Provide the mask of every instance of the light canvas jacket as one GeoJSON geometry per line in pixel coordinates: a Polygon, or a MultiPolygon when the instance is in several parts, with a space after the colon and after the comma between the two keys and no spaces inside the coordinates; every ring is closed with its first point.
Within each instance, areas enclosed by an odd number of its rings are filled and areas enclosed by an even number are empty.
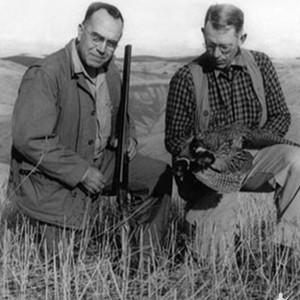
{"type": "MultiPolygon", "coordinates": [[[[84,78],[83,74],[75,75],[71,58],[71,41],[66,47],[30,67],[24,75],[14,109],[12,125],[12,134],[13,144],[11,156],[11,172],[8,187],[8,197],[14,204],[26,214],[36,219],[54,224],[77,228],[83,228],[85,217],[89,210],[91,200],[87,195],[78,185],[87,169],[93,162],[96,132],[96,112],[95,101],[84,78]]],[[[117,114],[120,97],[121,80],[119,71],[112,60],[107,67],[107,82],[112,105],[112,140],[116,126],[117,114]]],[[[133,134],[134,129],[132,124],[130,129],[133,134]]]]}

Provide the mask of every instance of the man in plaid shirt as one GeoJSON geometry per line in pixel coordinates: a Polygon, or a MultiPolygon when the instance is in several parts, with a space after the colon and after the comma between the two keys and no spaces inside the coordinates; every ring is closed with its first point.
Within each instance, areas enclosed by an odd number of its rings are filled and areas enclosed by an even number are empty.
{"type": "MultiPolygon", "coordinates": [[[[252,57],[253,63],[243,57],[243,50],[241,46],[247,37],[243,30],[244,16],[240,9],[230,4],[219,4],[210,6],[207,12],[202,30],[205,42],[206,52],[200,56],[202,71],[208,86],[206,93],[210,109],[205,109],[197,116],[196,94],[195,90],[201,85],[195,87],[190,67],[186,64],[176,72],[170,83],[166,113],[165,146],[172,156],[174,162],[178,158],[186,140],[196,134],[197,123],[203,118],[208,118],[207,129],[214,130],[237,122],[245,125],[252,130],[259,129],[263,132],[271,132],[281,137],[287,133],[291,121],[291,117],[274,67],[269,57],[264,53],[246,50],[252,57]],[[263,88],[264,94],[262,102],[255,89],[260,84],[263,88]],[[253,68],[259,69],[260,76],[250,75],[253,68]],[[266,119],[261,123],[265,113],[266,119]]],[[[265,191],[276,190],[276,199],[282,224],[286,224],[299,219],[298,213],[300,209],[300,152],[299,148],[286,145],[276,145],[256,151],[253,166],[245,178],[243,190],[258,191],[265,191]]],[[[187,201],[187,209],[193,207],[197,202],[197,207],[203,210],[217,206],[220,198],[215,196],[213,200],[209,189],[197,180],[189,173],[181,180],[177,180],[179,194],[187,201]]]]}

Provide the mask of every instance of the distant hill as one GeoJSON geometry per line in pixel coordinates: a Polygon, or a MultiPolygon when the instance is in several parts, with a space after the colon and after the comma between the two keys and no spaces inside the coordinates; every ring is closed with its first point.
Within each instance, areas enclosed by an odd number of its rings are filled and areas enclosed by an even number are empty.
{"type": "MultiPolygon", "coordinates": [[[[186,63],[194,59],[196,57],[162,57],[146,55],[136,55],[138,56],[133,56],[131,60],[134,63],[140,63],[167,62],[186,63]]],[[[3,60],[8,60],[22,65],[27,67],[31,65],[39,59],[41,58],[39,57],[32,56],[25,54],[22,54],[18,55],[0,58],[3,60]]],[[[123,58],[117,58],[118,63],[119,62],[123,62],[123,58]]]]}
{"type": "Polygon", "coordinates": [[[21,55],[6,57],[0,59],[5,60],[6,60],[14,62],[22,65],[26,67],[30,66],[31,65],[37,61],[37,60],[41,58],[37,57],[29,56],[22,54],[21,55]]]}
{"type": "MultiPolygon", "coordinates": [[[[176,57],[163,57],[147,55],[136,55],[138,56],[133,56],[132,59],[133,62],[141,62],[146,63],[146,62],[150,63],[155,61],[156,62],[162,61],[165,62],[173,62],[186,63],[196,58],[195,56],[176,57]]],[[[118,60],[123,60],[122,58],[118,58],[118,60]]]]}
{"type": "Polygon", "coordinates": [[[10,61],[5,61],[0,59],[0,162],[9,162],[9,154],[11,146],[10,130],[11,128],[11,115],[21,79],[26,69],[23,65],[10,61]]]}

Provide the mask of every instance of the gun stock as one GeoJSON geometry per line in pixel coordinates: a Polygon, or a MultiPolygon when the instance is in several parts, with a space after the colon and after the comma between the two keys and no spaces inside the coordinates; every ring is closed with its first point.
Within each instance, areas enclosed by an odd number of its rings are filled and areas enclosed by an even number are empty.
{"type": "Polygon", "coordinates": [[[116,159],[115,180],[115,187],[117,202],[122,209],[127,206],[128,198],[128,156],[127,152],[128,126],[128,102],[129,96],[130,76],[131,54],[132,49],[131,45],[126,45],[125,48],[122,83],[121,90],[121,97],[119,109],[118,113],[117,130],[116,135],[117,133],[118,142],[116,159]]]}

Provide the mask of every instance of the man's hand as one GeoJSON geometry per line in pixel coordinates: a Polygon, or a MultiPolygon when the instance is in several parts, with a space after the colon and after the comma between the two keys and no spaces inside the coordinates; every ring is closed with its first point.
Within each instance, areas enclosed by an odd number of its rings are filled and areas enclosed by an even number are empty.
{"type": "MultiPolygon", "coordinates": [[[[133,159],[137,152],[137,142],[134,138],[130,137],[128,139],[128,143],[127,152],[129,160],[131,160],[133,159]]],[[[118,140],[116,139],[113,144],[113,147],[117,148],[118,144],[118,140]]]]}
{"type": "Polygon", "coordinates": [[[181,181],[183,181],[184,177],[184,176],[189,169],[190,167],[190,160],[186,157],[180,157],[178,158],[177,158],[173,165],[173,172],[177,178],[181,181]]]}
{"type": "Polygon", "coordinates": [[[105,177],[97,168],[90,166],[84,176],[81,182],[82,184],[90,193],[95,194],[101,192],[104,188],[106,183],[106,179],[105,177]]]}
{"type": "Polygon", "coordinates": [[[128,156],[129,160],[132,160],[136,154],[137,152],[137,142],[134,138],[130,137],[129,139],[128,150],[127,148],[128,156]]]}

